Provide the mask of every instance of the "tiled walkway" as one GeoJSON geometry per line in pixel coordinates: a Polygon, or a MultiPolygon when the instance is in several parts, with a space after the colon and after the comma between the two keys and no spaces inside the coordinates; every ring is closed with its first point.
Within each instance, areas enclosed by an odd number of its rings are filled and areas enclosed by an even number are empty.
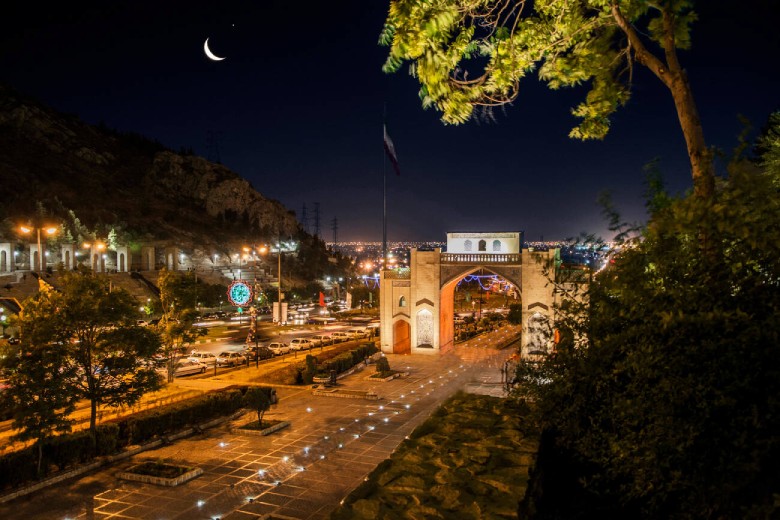
{"type": "MultiPolygon", "coordinates": [[[[382,398],[378,401],[312,396],[310,389],[279,389],[280,404],[266,414],[267,418],[288,420],[292,426],[265,437],[247,436],[223,426],[158,449],[148,451],[114,466],[0,506],[0,518],[34,520],[71,519],[151,519],[256,520],[273,513],[274,517],[300,519],[324,519],[352,489],[356,487],[377,464],[388,457],[404,438],[449,396],[457,390],[468,387],[480,393],[501,393],[501,366],[513,349],[498,351],[482,346],[487,340],[468,346],[460,346],[452,353],[441,356],[388,356],[392,369],[409,371],[409,376],[384,383],[364,380],[374,369],[356,373],[340,381],[343,388],[374,391],[382,398]],[[138,461],[159,458],[171,459],[204,469],[203,475],[185,484],[172,488],[117,480],[115,475],[138,461]]],[[[247,415],[233,425],[257,418],[247,415]]]]}

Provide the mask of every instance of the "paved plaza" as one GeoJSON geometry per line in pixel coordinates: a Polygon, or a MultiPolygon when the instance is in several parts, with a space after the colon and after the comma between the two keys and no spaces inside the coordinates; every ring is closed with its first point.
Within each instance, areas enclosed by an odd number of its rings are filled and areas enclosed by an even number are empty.
{"type": "Polygon", "coordinates": [[[147,451],[109,467],[0,505],[0,518],[32,520],[97,519],[202,520],[245,520],[265,518],[325,519],[351,491],[448,397],[460,389],[496,395],[502,392],[501,369],[506,358],[515,350],[511,347],[498,351],[487,346],[506,332],[501,331],[457,347],[452,353],[432,356],[388,356],[392,369],[408,371],[408,376],[386,382],[366,381],[374,367],[359,371],[341,380],[340,387],[352,390],[371,390],[380,396],[379,401],[313,396],[310,388],[279,388],[280,403],[265,414],[265,418],[289,421],[291,426],[265,437],[244,435],[229,428],[257,418],[255,414],[246,414],[241,418],[163,447],[147,451]],[[201,467],[202,476],[176,487],[166,487],[119,480],[115,475],[140,461],[171,459],[184,465],[201,467]]]}

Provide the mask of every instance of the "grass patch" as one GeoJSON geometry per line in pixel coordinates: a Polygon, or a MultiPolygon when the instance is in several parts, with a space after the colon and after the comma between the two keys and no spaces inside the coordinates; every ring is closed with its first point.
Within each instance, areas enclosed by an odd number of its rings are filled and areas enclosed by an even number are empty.
{"type": "Polygon", "coordinates": [[[529,468],[533,461],[538,441],[535,436],[527,436],[523,431],[524,411],[512,401],[493,397],[458,393],[447,401],[403,442],[390,458],[379,465],[359,487],[355,489],[331,515],[331,520],[390,518],[456,518],[460,519],[517,518],[518,504],[525,492],[529,468]]]}

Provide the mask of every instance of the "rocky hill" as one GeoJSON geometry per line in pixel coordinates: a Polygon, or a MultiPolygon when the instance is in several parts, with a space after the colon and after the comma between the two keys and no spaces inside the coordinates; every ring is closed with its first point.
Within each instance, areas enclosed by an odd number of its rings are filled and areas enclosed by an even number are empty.
{"type": "Polygon", "coordinates": [[[0,230],[0,236],[9,234],[12,223],[31,220],[43,213],[69,225],[74,238],[79,232],[78,226],[101,233],[113,229],[127,239],[174,241],[185,247],[191,245],[219,247],[236,241],[261,240],[298,235],[300,230],[294,214],[277,201],[267,199],[237,174],[223,166],[193,155],[177,154],[146,138],[86,124],[74,116],[62,114],[29,99],[7,87],[0,86],[0,218],[5,224],[0,230]]]}

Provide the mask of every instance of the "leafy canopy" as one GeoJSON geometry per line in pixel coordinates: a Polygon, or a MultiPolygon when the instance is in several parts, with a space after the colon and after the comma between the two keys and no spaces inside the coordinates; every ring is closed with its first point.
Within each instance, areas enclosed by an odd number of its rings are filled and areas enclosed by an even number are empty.
{"type": "Polygon", "coordinates": [[[455,125],[471,118],[475,107],[491,107],[511,102],[518,96],[520,80],[533,72],[552,89],[589,84],[585,100],[571,111],[583,121],[570,132],[571,137],[582,139],[601,139],[607,134],[612,113],[627,102],[634,58],[651,67],[654,73],[664,75],[663,64],[652,55],[652,50],[665,49],[663,54],[671,66],[677,65],[674,50],[690,47],[690,25],[696,19],[690,0],[661,0],[657,2],[629,0],[392,0],[379,43],[391,47],[384,68],[385,72],[396,72],[405,61],[411,61],[409,72],[421,82],[420,97],[425,108],[434,107],[442,112],[442,120],[455,125]]]}
{"type": "MultiPolygon", "coordinates": [[[[777,485],[780,376],[780,172],[767,158],[780,151],[780,141],[770,139],[780,128],[780,119],[774,118],[773,130],[764,141],[768,148],[760,164],[740,159],[729,165],[729,177],[719,185],[712,205],[691,196],[677,200],[660,191],[650,195],[651,221],[640,237],[627,243],[606,270],[595,276],[587,292],[588,305],[561,306],[558,326],[563,328],[557,351],[539,370],[524,365],[519,375],[528,382],[525,389],[534,393],[539,423],[553,436],[556,447],[580,465],[574,477],[590,505],[620,511],[619,518],[769,518],[777,485]],[[712,255],[700,255],[700,238],[703,234],[711,240],[712,255]]],[[[563,518],[585,507],[570,496],[556,502],[554,485],[536,507],[557,509],[563,518]]]]}

